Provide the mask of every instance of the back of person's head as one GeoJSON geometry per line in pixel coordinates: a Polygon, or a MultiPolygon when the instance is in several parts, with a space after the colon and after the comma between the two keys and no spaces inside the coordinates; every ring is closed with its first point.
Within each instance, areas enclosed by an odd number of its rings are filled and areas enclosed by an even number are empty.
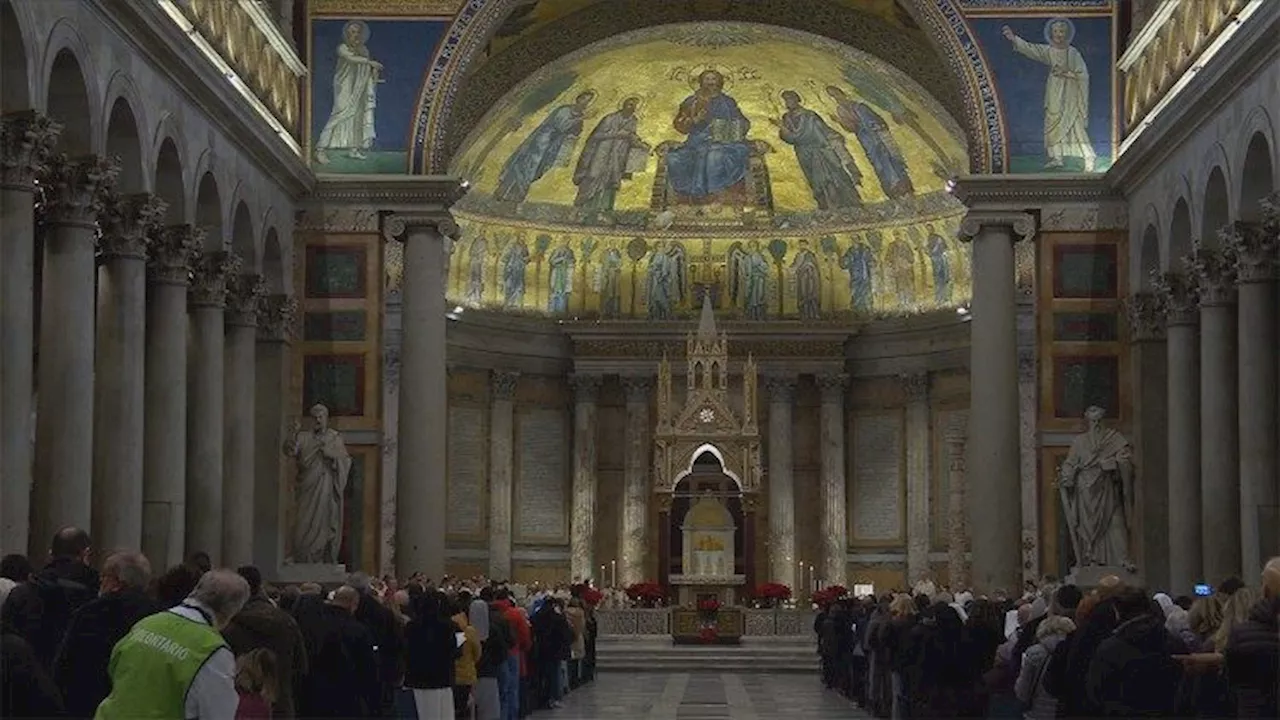
{"type": "Polygon", "coordinates": [[[255,648],[236,658],[236,666],[235,685],[237,690],[246,694],[258,695],[268,703],[274,704],[278,694],[278,669],[277,658],[271,650],[264,648],[255,648]]]}
{"type": "Polygon", "coordinates": [[[1036,639],[1041,641],[1051,636],[1055,635],[1064,637],[1074,631],[1076,626],[1074,622],[1071,618],[1060,615],[1050,615],[1043,620],[1037,628],[1036,635],[1036,639]]]}
{"type": "Polygon", "coordinates": [[[89,534],[82,529],[74,527],[64,527],[53,536],[50,546],[50,557],[54,560],[74,560],[86,563],[91,546],[91,540],[89,534]]]}
{"type": "Polygon", "coordinates": [[[1223,603],[1220,597],[1214,595],[1197,597],[1188,613],[1188,622],[1190,630],[1196,635],[1202,639],[1210,638],[1217,630],[1222,623],[1223,613],[1223,603]]]}
{"type": "Polygon", "coordinates": [[[1212,638],[1216,652],[1223,652],[1234,628],[1248,619],[1250,612],[1261,596],[1259,592],[1253,588],[1243,587],[1231,594],[1223,608],[1222,621],[1212,638]]]}
{"type": "Polygon", "coordinates": [[[360,602],[360,591],[349,585],[343,585],[334,591],[328,603],[343,608],[349,612],[354,613],[360,602]]]}
{"type": "Polygon", "coordinates": [[[295,586],[287,586],[281,591],[278,603],[279,608],[286,611],[290,611],[296,604],[301,595],[300,590],[295,586]]]}
{"type": "Polygon", "coordinates": [[[119,589],[140,592],[147,592],[151,579],[151,565],[148,559],[141,553],[128,552],[116,552],[109,556],[104,564],[101,574],[103,585],[118,585],[119,589]]]}
{"type": "Polygon", "coordinates": [[[9,594],[19,583],[7,577],[0,577],[0,607],[2,607],[9,594]]]}
{"type": "Polygon", "coordinates": [[[323,589],[320,584],[313,582],[304,582],[299,587],[299,591],[301,595],[320,595],[323,593],[323,589]]]}
{"type": "Polygon", "coordinates": [[[1055,615],[1073,617],[1084,595],[1078,586],[1071,584],[1066,584],[1059,586],[1052,596],[1051,612],[1055,615]]]}
{"type": "Polygon", "coordinates": [[[1234,576],[1224,579],[1217,587],[1217,591],[1225,596],[1230,597],[1246,586],[1245,584],[1239,577],[1234,576]]]}
{"type": "Polygon", "coordinates": [[[196,551],[190,554],[186,562],[187,565],[201,575],[212,570],[212,563],[209,553],[202,551],[196,551]]]}
{"type": "Polygon", "coordinates": [[[486,603],[490,603],[496,598],[492,587],[486,586],[480,589],[478,597],[486,603]]]}
{"type": "Polygon", "coordinates": [[[1109,575],[1102,578],[1099,582],[1097,587],[1094,591],[1098,596],[1101,601],[1115,596],[1124,591],[1127,587],[1123,581],[1117,576],[1113,575],[1109,575]]]}
{"type": "Polygon", "coordinates": [[[18,583],[26,582],[34,572],[34,568],[31,562],[25,555],[15,553],[4,556],[0,561],[0,578],[5,578],[18,583]]]}
{"type": "Polygon", "coordinates": [[[512,599],[512,592],[508,587],[504,586],[498,588],[494,594],[494,599],[500,601],[508,601],[512,599]]]}
{"type": "Polygon", "coordinates": [[[366,573],[360,572],[355,572],[348,575],[346,585],[362,593],[370,591],[372,580],[366,573]]]}
{"type": "Polygon", "coordinates": [[[240,610],[249,597],[249,588],[245,579],[238,574],[228,569],[216,569],[205,573],[200,579],[195,588],[190,594],[189,599],[208,609],[214,615],[214,624],[220,631],[240,610]]]}
{"type": "Polygon", "coordinates": [[[165,607],[170,607],[180,604],[193,591],[200,579],[200,575],[188,565],[182,564],[171,568],[154,581],[154,596],[165,607]]]}
{"type": "Polygon", "coordinates": [[[1264,566],[1262,574],[1262,588],[1264,597],[1268,599],[1273,599],[1280,598],[1280,556],[1269,559],[1264,566]]]}
{"type": "Polygon", "coordinates": [[[1174,604],[1183,610],[1189,612],[1194,603],[1194,599],[1191,596],[1185,595],[1180,595],[1174,598],[1174,604]]]}
{"type": "Polygon", "coordinates": [[[911,596],[904,594],[898,594],[891,601],[889,607],[889,611],[892,616],[896,618],[903,618],[914,617],[918,612],[918,606],[911,596]]]}
{"type": "Polygon", "coordinates": [[[976,628],[980,627],[994,633],[999,633],[1003,632],[1004,617],[998,606],[987,598],[979,598],[969,603],[967,610],[968,615],[967,624],[971,627],[976,628]]]}
{"type": "Polygon", "coordinates": [[[257,567],[250,565],[238,567],[236,571],[245,580],[248,585],[251,596],[256,596],[262,593],[263,580],[261,572],[257,567]]]}
{"type": "Polygon", "coordinates": [[[1152,614],[1152,601],[1142,589],[1129,587],[1122,590],[1114,596],[1114,605],[1117,618],[1122,622],[1146,615],[1152,614]]]}

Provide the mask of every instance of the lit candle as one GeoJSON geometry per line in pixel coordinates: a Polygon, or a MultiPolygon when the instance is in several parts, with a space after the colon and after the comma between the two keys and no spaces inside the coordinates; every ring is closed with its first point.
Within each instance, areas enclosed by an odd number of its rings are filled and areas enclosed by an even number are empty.
{"type": "Polygon", "coordinates": [[[611,585],[615,587],[617,586],[617,572],[616,559],[610,561],[611,569],[611,585]]]}
{"type": "Polygon", "coordinates": [[[600,567],[600,573],[598,581],[599,584],[603,585],[607,579],[606,570],[606,565],[602,564],[600,567]]]}

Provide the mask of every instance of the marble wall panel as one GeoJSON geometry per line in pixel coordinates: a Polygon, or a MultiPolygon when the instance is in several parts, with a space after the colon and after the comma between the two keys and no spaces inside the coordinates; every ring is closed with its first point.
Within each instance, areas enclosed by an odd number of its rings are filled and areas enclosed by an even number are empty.
{"type": "Polygon", "coordinates": [[[905,542],[905,423],[904,414],[900,408],[885,412],[858,412],[852,419],[850,437],[852,461],[850,479],[850,545],[864,547],[900,545],[905,542]]]}
{"type": "Polygon", "coordinates": [[[482,406],[454,404],[449,408],[447,474],[448,479],[447,498],[447,533],[452,538],[479,540],[485,536],[487,459],[489,453],[486,423],[487,410],[482,406]]]}
{"type": "Polygon", "coordinates": [[[516,428],[515,507],[515,538],[517,542],[534,543],[567,543],[569,531],[569,457],[571,438],[568,410],[564,407],[534,407],[517,408],[516,428]]]}
{"type": "Polygon", "coordinates": [[[933,477],[930,489],[931,529],[931,547],[938,551],[945,551],[949,544],[950,461],[946,439],[950,433],[957,432],[963,434],[967,432],[968,416],[968,409],[939,409],[934,411],[932,441],[933,463],[933,477]]]}

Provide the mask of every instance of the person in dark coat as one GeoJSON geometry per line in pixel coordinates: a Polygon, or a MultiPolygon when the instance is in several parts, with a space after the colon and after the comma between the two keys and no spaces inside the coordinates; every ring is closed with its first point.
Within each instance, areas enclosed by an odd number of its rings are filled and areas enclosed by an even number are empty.
{"type": "Polygon", "coordinates": [[[1076,616],[1077,628],[1055,647],[1046,673],[1045,686],[1049,693],[1059,699],[1058,718],[1093,718],[1101,715],[1101,710],[1092,703],[1085,690],[1087,677],[1092,660],[1102,642],[1108,638],[1117,625],[1114,596],[1101,597],[1095,593],[1081,603],[1076,616]]]}
{"type": "Polygon", "coordinates": [[[309,670],[298,693],[297,716],[308,718],[362,718],[383,716],[381,694],[373,636],[354,616],[360,601],[360,593],[347,585],[335,590],[331,600],[297,617],[307,650],[309,670]]]}
{"type": "Polygon", "coordinates": [[[18,583],[23,583],[28,581],[34,573],[34,569],[30,561],[25,555],[14,553],[0,558],[0,578],[8,579],[18,583]]]}
{"type": "Polygon", "coordinates": [[[561,695],[560,676],[559,670],[561,663],[569,659],[572,642],[572,630],[564,613],[564,606],[558,598],[551,597],[544,602],[541,608],[532,618],[531,623],[536,655],[533,664],[537,670],[541,697],[549,708],[560,708],[561,695]]]}
{"type": "Polygon", "coordinates": [[[1182,668],[1172,656],[1186,653],[1186,646],[1166,629],[1163,613],[1153,612],[1152,602],[1141,589],[1127,588],[1116,595],[1114,607],[1118,624],[1112,634],[1101,643],[1089,666],[1086,677],[1085,690],[1091,704],[1103,718],[1171,717],[1176,709],[1176,689],[1182,677],[1182,668]]]}
{"type": "Polygon", "coordinates": [[[393,612],[382,603],[373,591],[370,577],[363,573],[351,573],[347,585],[359,591],[360,601],[354,617],[368,629],[373,638],[377,656],[377,666],[382,702],[382,715],[389,715],[394,711],[396,691],[404,674],[404,649],[403,628],[393,612]]]}
{"type": "Polygon", "coordinates": [[[112,651],[116,643],[125,636],[136,622],[164,609],[146,594],[150,579],[150,564],[145,556],[138,553],[117,553],[110,556],[104,565],[101,577],[101,595],[80,608],[72,617],[53,662],[52,677],[64,696],[68,716],[80,718],[92,718],[98,705],[110,693],[111,685],[108,669],[112,651]]]}
{"type": "Polygon", "coordinates": [[[1280,718],[1280,593],[1280,556],[1267,562],[1263,574],[1263,599],[1252,608],[1246,621],[1232,628],[1224,654],[1224,669],[1235,703],[1236,716],[1242,718],[1280,718]]]}
{"type": "Polygon", "coordinates": [[[269,650],[274,655],[276,671],[277,689],[273,710],[274,717],[287,718],[295,717],[297,689],[307,671],[307,652],[298,624],[291,615],[273,605],[263,592],[261,572],[254,566],[245,566],[236,570],[249,586],[250,595],[240,612],[235,615],[222,633],[233,653],[239,657],[255,649],[269,650]]]}
{"type": "Polygon", "coordinates": [[[87,564],[92,549],[89,534],[79,528],[67,527],[56,533],[51,543],[51,561],[44,569],[34,575],[31,580],[14,588],[0,610],[0,622],[6,630],[25,639],[46,671],[51,668],[54,657],[74,613],[97,596],[99,588],[99,574],[87,564]]]}
{"type": "Polygon", "coordinates": [[[440,719],[451,717],[454,713],[452,685],[454,680],[454,664],[461,650],[455,635],[459,630],[447,614],[448,600],[440,591],[429,591],[416,598],[413,617],[405,628],[406,657],[404,685],[413,691],[414,702],[418,717],[440,719]]]}
{"type": "Polygon", "coordinates": [[[974,661],[966,657],[964,641],[964,624],[956,610],[944,602],[932,604],[922,615],[920,622],[910,631],[904,653],[904,672],[909,693],[909,717],[922,718],[962,717],[974,704],[972,697],[977,680],[974,661]]]}
{"type": "Polygon", "coordinates": [[[63,717],[64,709],[60,693],[27,642],[20,636],[6,632],[0,635],[0,718],[40,718],[63,717]]]}

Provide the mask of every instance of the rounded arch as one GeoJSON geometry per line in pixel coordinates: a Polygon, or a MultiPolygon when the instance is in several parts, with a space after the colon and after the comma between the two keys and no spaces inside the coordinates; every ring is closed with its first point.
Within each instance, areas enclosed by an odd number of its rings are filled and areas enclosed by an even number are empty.
{"type": "Polygon", "coordinates": [[[122,95],[117,97],[108,113],[104,146],[106,155],[120,159],[120,173],[117,180],[118,188],[124,193],[138,193],[147,191],[149,179],[143,165],[145,154],[142,149],[138,120],[127,97],[122,95]]]}
{"type": "Polygon", "coordinates": [[[1168,238],[1168,249],[1164,266],[1164,270],[1181,270],[1180,266],[1174,262],[1174,257],[1180,259],[1191,253],[1193,227],[1191,209],[1186,197],[1179,197],[1175,203],[1171,216],[1170,227],[1168,238]]]}
{"type": "MultiPolygon", "coordinates": [[[[102,115],[105,119],[105,133],[101,144],[108,155],[119,153],[112,150],[112,140],[113,124],[122,105],[128,110],[133,120],[137,159],[135,165],[139,173],[138,192],[152,191],[151,177],[145,170],[149,165],[153,152],[151,147],[152,137],[148,129],[152,126],[148,117],[148,110],[131,78],[124,71],[116,71],[106,85],[102,115]]],[[[132,169],[125,166],[121,172],[121,184],[132,169]]]]}
{"type": "Polygon", "coordinates": [[[166,136],[160,143],[154,166],[154,186],[156,194],[168,204],[165,219],[166,224],[179,224],[188,222],[186,186],[183,171],[182,160],[176,145],[172,138],[166,136]]]}
{"type": "Polygon", "coordinates": [[[278,232],[275,226],[269,226],[264,237],[261,270],[267,293],[273,294],[281,294],[285,292],[284,277],[284,261],[278,232]]]}
{"type": "Polygon", "coordinates": [[[1251,136],[1243,157],[1238,206],[1241,220],[1252,222],[1262,221],[1262,209],[1259,201],[1271,194],[1275,188],[1274,169],[1272,162],[1272,146],[1264,132],[1258,131],[1251,136]]]}
{"type": "Polygon", "coordinates": [[[231,236],[231,249],[243,261],[246,272],[257,272],[259,268],[252,217],[247,204],[243,199],[236,203],[232,221],[231,236]]]}
{"type": "Polygon", "coordinates": [[[95,141],[100,137],[99,129],[102,123],[102,115],[94,110],[101,107],[101,94],[92,73],[86,73],[84,69],[95,67],[92,55],[83,39],[67,18],[58,21],[51,30],[46,44],[42,75],[44,81],[45,113],[64,125],[59,144],[59,150],[73,156],[97,153],[102,146],[95,141]]]}
{"type": "Polygon", "coordinates": [[[1161,259],[1159,249],[1159,232],[1156,224],[1148,224],[1144,229],[1141,240],[1139,260],[1139,277],[1136,282],[1140,290],[1151,291],[1154,277],[1161,269],[1161,259]]]}
{"type": "Polygon", "coordinates": [[[1232,214],[1230,204],[1230,196],[1225,173],[1221,165],[1216,165],[1209,172],[1204,188],[1201,211],[1200,238],[1205,247],[1214,248],[1220,247],[1219,230],[1231,222],[1232,214]]]}
{"type": "Polygon", "coordinates": [[[225,250],[227,245],[223,224],[223,215],[221,195],[216,179],[211,171],[206,171],[200,178],[197,186],[195,206],[195,224],[206,230],[205,251],[225,250]]]}
{"type": "MultiPolygon", "coordinates": [[[[489,43],[516,8],[525,0],[491,0],[486,3],[466,3],[450,25],[437,53],[429,64],[417,101],[410,153],[412,169],[432,174],[447,173],[453,154],[465,133],[455,133],[450,122],[459,90],[468,79],[475,76],[473,64],[483,61],[489,43]]],[[[989,76],[985,61],[980,59],[976,67],[939,61],[938,72],[948,76],[958,90],[964,114],[955,118],[964,130],[969,150],[969,170],[978,174],[1002,170],[1005,163],[1005,137],[1003,115],[999,110],[995,84],[989,76]],[[986,118],[994,118],[989,126],[986,118]]],[[[930,44],[940,58],[965,56],[964,48],[976,46],[977,42],[967,26],[954,27],[933,0],[901,0],[907,11],[924,30],[930,44]]],[[[658,19],[655,24],[680,21],[676,19],[658,19]]],[[[576,46],[564,47],[560,54],[571,52],[576,46]]]]}
{"type": "Polygon", "coordinates": [[[11,112],[32,108],[32,98],[37,94],[33,89],[31,65],[32,46],[26,18],[10,0],[0,0],[0,112],[11,112]]]}

